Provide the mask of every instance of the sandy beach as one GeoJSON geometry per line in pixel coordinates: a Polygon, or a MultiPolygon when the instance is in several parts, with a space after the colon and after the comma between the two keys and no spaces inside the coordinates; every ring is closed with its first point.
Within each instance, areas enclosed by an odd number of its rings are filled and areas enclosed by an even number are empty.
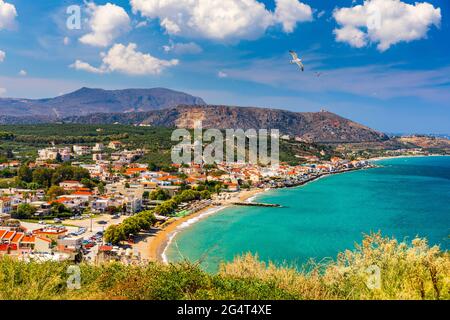
{"type": "Polygon", "coordinates": [[[245,201],[264,191],[263,189],[252,189],[250,190],[246,190],[235,193],[234,196],[229,199],[221,201],[221,205],[210,205],[197,212],[182,218],[174,219],[170,220],[152,236],[148,238],[147,242],[148,248],[148,256],[150,261],[158,261],[167,263],[164,253],[165,250],[174,236],[178,231],[207,216],[215,213],[232,205],[232,202],[245,201]]]}
{"type": "Polygon", "coordinates": [[[392,159],[407,158],[412,158],[425,157],[429,157],[448,156],[450,155],[435,154],[431,154],[429,155],[402,155],[394,156],[376,157],[367,159],[367,161],[379,161],[392,159]]]}

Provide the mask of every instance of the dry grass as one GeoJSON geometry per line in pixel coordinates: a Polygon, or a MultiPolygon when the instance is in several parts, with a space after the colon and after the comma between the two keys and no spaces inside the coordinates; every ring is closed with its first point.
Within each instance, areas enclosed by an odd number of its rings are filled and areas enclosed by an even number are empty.
{"type": "Polygon", "coordinates": [[[340,254],[336,261],[319,264],[311,263],[302,271],[287,267],[280,267],[259,261],[257,257],[249,255],[236,258],[234,262],[222,265],[219,272],[215,276],[202,271],[197,265],[185,262],[166,265],[154,263],[139,267],[113,263],[96,266],[80,264],[82,281],[80,290],[68,290],[66,285],[68,264],[52,262],[40,263],[24,263],[5,257],[0,259],[0,299],[153,299],[157,300],[190,299],[387,299],[438,299],[449,300],[450,259],[448,252],[443,252],[436,246],[431,248],[424,239],[415,239],[408,244],[376,234],[365,236],[364,242],[352,251],[348,250],[340,254]],[[370,275],[366,270],[373,265],[380,268],[380,288],[371,289],[367,286],[370,275]]]}
{"type": "Polygon", "coordinates": [[[450,261],[448,252],[442,252],[438,246],[430,247],[425,239],[414,239],[409,246],[404,242],[400,243],[395,239],[383,237],[378,233],[365,236],[362,244],[357,246],[353,251],[348,250],[338,255],[337,260],[326,264],[312,264],[309,272],[299,272],[291,268],[280,268],[271,263],[266,264],[249,255],[235,259],[233,263],[222,266],[220,275],[241,278],[249,277],[275,282],[278,286],[305,299],[442,299],[449,300],[450,261]],[[369,272],[374,265],[380,269],[380,286],[371,289],[369,284],[373,274],[369,272]]]}

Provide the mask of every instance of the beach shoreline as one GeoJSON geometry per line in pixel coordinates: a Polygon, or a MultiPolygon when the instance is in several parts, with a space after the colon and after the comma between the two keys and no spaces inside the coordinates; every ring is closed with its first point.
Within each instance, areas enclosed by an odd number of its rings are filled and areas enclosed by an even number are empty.
{"type": "Polygon", "coordinates": [[[231,206],[233,202],[239,201],[244,202],[255,197],[257,195],[265,191],[262,189],[258,189],[254,189],[246,190],[238,192],[226,203],[222,205],[209,205],[197,212],[175,220],[169,223],[164,227],[158,230],[153,237],[147,240],[149,244],[148,249],[149,257],[150,261],[157,261],[165,263],[169,263],[166,255],[166,251],[173,239],[179,231],[208,216],[216,213],[231,206]]]}
{"type": "Polygon", "coordinates": [[[411,158],[431,157],[446,157],[450,156],[450,155],[435,154],[431,154],[429,155],[406,155],[392,156],[380,157],[370,158],[366,160],[369,161],[380,161],[392,159],[411,158]]]}

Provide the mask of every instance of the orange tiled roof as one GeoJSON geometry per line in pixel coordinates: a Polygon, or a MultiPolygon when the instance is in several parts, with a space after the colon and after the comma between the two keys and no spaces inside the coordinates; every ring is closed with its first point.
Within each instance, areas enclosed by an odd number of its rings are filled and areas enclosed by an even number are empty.
{"type": "Polygon", "coordinates": [[[21,242],[24,243],[34,243],[35,241],[35,236],[30,236],[26,235],[22,238],[21,242]]]}
{"type": "Polygon", "coordinates": [[[14,231],[9,231],[4,235],[3,240],[10,240],[13,236],[15,233],[14,231]]]}
{"type": "Polygon", "coordinates": [[[138,167],[136,168],[128,168],[127,171],[143,172],[144,172],[148,169],[144,168],[138,167]]]}
{"type": "Polygon", "coordinates": [[[89,196],[93,194],[92,192],[86,191],[77,191],[72,194],[74,195],[87,195],[89,196]]]}
{"type": "Polygon", "coordinates": [[[17,243],[23,238],[24,234],[22,233],[18,233],[12,238],[11,242],[13,243],[17,243]]]}
{"type": "Polygon", "coordinates": [[[62,197],[58,199],[51,202],[52,203],[63,203],[71,200],[71,199],[66,197],[62,197]]]}

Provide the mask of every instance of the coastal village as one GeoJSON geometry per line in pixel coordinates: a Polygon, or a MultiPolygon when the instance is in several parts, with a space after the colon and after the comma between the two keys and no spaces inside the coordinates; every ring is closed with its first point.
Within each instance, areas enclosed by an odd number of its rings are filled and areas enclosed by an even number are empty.
{"type": "Polygon", "coordinates": [[[120,141],[112,141],[107,144],[97,143],[93,145],[54,146],[38,150],[38,157],[33,161],[22,162],[16,160],[0,164],[0,170],[16,170],[24,181],[47,181],[47,188],[24,188],[12,187],[0,189],[0,255],[8,255],[24,261],[68,260],[95,263],[114,260],[129,264],[138,264],[161,258],[161,247],[157,248],[150,254],[151,243],[161,230],[173,228],[177,223],[209,208],[232,205],[277,205],[252,203],[250,198],[260,192],[274,188],[298,186],[326,175],[373,167],[371,162],[361,159],[351,161],[337,157],[324,161],[315,156],[305,156],[305,164],[293,166],[282,163],[277,168],[239,163],[220,163],[213,166],[193,164],[172,165],[170,170],[157,169],[139,161],[146,151],[140,149],[130,150],[120,141]],[[89,161],[78,161],[80,157],[92,159],[89,161]]]}

